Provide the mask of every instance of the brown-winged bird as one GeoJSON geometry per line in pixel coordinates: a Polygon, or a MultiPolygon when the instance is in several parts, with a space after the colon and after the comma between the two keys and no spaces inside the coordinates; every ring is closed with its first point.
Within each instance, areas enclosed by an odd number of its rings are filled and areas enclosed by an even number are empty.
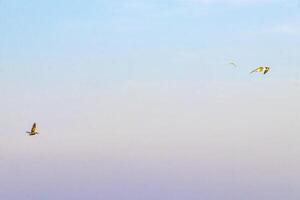
{"type": "Polygon", "coordinates": [[[35,122],[32,126],[30,133],[29,131],[25,132],[29,134],[29,136],[31,136],[36,135],[40,133],[36,132],[36,124],[35,122]]]}

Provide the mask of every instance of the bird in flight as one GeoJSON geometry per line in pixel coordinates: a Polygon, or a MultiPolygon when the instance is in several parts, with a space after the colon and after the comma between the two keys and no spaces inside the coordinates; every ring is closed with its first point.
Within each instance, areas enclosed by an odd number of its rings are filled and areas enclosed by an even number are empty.
{"type": "Polygon", "coordinates": [[[230,62],[229,64],[235,67],[237,67],[237,66],[234,62],[230,62]]]}
{"type": "Polygon", "coordinates": [[[265,74],[270,70],[270,67],[258,66],[260,67],[258,67],[254,70],[249,73],[258,72],[265,74]]]}
{"type": "Polygon", "coordinates": [[[29,136],[31,136],[36,135],[40,133],[36,132],[36,124],[35,122],[32,126],[31,131],[29,131],[25,132],[29,134],[29,136]]]}

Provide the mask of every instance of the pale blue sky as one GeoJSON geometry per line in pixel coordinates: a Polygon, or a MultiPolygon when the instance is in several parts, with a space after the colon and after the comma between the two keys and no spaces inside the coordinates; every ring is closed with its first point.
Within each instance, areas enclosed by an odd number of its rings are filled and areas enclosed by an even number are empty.
{"type": "Polygon", "coordinates": [[[0,0],[0,147],[0,199],[11,200],[27,199],[34,200],[96,199],[115,200],[123,199],[138,200],[194,200],[204,199],[209,200],[299,200],[300,196],[300,123],[300,56],[300,2],[295,0],[196,0],[136,1],[92,0],[88,1],[70,0],[39,1],[35,0],[0,0]],[[269,65],[272,69],[267,75],[248,73],[258,65],[269,65]],[[27,137],[25,131],[29,129],[33,121],[37,122],[40,134],[36,137],[27,137]],[[233,60],[239,68],[229,65],[233,60]]]}
{"type": "MultiPolygon", "coordinates": [[[[28,84],[32,83],[31,79],[40,80],[44,82],[86,79],[97,81],[121,81],[130,79],[146,79],[150,80],[165,79],[202,79],[211,75],[212,69],[225,68],[228,61],[235,61],[247,72],[257,65],[272,65],[274,70],[273,76],[277,78],[282,77],[286,78],[293,77],[298,70],[299,58],[297,53],[300,40],[299,29],[300,9],[296,1],[260,1],[249,3],[251,1],[206,1],[188,0],[166,1],[100,1],[92,0],[88,2],[76,1],[2,1],[0,14],[1,24],[1,61],[3,81],[12,81],[25,80],[28,84]]],[[[231,73],[228,69],[224,70],[220,69],[223,77],[231,73]]]]}

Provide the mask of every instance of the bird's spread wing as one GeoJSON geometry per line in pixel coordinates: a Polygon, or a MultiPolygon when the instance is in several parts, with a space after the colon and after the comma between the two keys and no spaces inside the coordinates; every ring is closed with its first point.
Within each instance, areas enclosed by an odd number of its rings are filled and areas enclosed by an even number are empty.
{"type": "Polygon", "coordinates": [[[262,72],[264,68],[265,67],[257,67],[256,69],[250,72],[250,73],[257,72],[262,72]]]}
{"type": "Polygon", "coordinates": [[[264,73],[265,75],[269,70],[269,68],[265,70],[264,73]]]}
{"type": "Polygon", "coordinates": [[[36,128],[36,123],[34,123],[31,130],[32,133],[35,132],[36,128]]]}
{"type": "Polygon", "coordinates": [[[233,67],[237,67],[237,65],[235,63],[231,62],[228,64],[235,66],[233,67]]]}
{"type": "Polygon", "coordinates": [[[256,72],[258,70],[256,69],[250,72],[251,73],[256,72]]]}

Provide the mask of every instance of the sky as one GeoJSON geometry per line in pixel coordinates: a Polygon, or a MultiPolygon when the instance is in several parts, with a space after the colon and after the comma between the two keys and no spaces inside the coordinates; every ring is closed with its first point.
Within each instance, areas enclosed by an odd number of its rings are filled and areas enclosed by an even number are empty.
{"type": "Polygon", "coordinates": [[[300,76],[300,2],[295,0],[148,0],[92,0],[88,1],[70,0],[0,0],[0,178],[0,199],[11,200],[62,200],[97,199],[116,200],[120,199],[141,200],[197,200],[201,199],[210,200],[298,200],[300,196],[300,76]],[[266,75],[248,73],[260,65],[270,66],[271,70],[266,75]],[[32,138],[26,135],[33,122],[37,123],[39,135],[32,138]],[[237,67],[231,66],[230,62],[236,63],[237,67]]]}

